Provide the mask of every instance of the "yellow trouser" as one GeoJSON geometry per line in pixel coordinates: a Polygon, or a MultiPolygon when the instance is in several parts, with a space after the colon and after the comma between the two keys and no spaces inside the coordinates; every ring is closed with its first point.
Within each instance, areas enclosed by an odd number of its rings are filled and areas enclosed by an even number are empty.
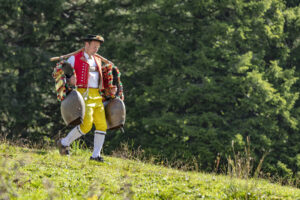
{"type": "Polygon", "coordinates": [[[102,102],[102,98],[99,93],[99,90],[96,88],[89,88],[88,90],[88,94],[86,93],[87,89],[83,88],[78,88],[77,91],[81,93],[84,99],[85,95],[89,99],[85,100],[85,115],[82,124],[80,125],[80,129],[84,134],[88,133],[91,129],[94,122],[96,130],[104,132],[106,132],[107,128],[105,113],[104,107],[102,102]]]}

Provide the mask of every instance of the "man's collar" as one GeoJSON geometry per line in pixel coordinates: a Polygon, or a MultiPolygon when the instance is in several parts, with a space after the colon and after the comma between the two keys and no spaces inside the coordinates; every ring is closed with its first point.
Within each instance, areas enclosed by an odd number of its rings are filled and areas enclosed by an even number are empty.
{"type": "Polygon", "coordinates": [[[84,51],[84,55],[87,60],[90,59],[93,59],[93,56],[90,57],[92,58],[90,58],[88,54],[84,51]]]}

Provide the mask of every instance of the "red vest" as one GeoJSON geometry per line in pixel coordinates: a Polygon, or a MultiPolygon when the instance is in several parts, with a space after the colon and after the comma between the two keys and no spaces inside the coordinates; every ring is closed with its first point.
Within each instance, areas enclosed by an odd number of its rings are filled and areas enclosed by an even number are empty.
{"type": "MultiPolygon", "coordinates": [[[[78,88],[87,88],[88,86],[89,71],[89,67],[90,67],[86,60],[85,56],[83,51],[80,51],[80,52],[74,55],[75,59],[74,66],[75,71],[77,80],[76,84],[78,88]]],[[[96,55],[97,56],[93,56],[96,62],[97,67],[99,74],[99,90],[104,89],[103,84],[102,72],[101,67],[101,58],[96,55]]]]}

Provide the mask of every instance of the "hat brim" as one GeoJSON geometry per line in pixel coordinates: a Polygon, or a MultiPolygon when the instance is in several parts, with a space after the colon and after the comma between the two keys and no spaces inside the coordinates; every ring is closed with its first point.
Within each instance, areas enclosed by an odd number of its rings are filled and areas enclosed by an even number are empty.
{"type": "Polygon", "coordinates": [[[93,41],[97,41],[101,43],[101,44],[104,43],[104,40],[95,39],[85,38],[83,39],[82,40],[82,41],[87,42],[93,41]]]}

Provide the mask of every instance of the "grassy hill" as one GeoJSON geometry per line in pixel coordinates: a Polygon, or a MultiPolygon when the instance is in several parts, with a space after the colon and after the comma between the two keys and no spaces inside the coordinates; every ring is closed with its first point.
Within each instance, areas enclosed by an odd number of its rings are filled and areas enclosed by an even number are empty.
{"type": "Polygon", "coordinates": [[[179,200],[197,199],[300,199],[300,190],[292,187],[284,187],[261,180],[241,180],[223,176],[193,172],[186,172],[148,164],[141,162],[105,156],[106,163],[99,163],[89,160],[90,152],[86,150],[74,149],[72,157],[64,157],[60,156],[57,150],[43,150],[15,147],[3,142],[0,146],[0,199],[113,199],[181,199],[179,200]]]}

